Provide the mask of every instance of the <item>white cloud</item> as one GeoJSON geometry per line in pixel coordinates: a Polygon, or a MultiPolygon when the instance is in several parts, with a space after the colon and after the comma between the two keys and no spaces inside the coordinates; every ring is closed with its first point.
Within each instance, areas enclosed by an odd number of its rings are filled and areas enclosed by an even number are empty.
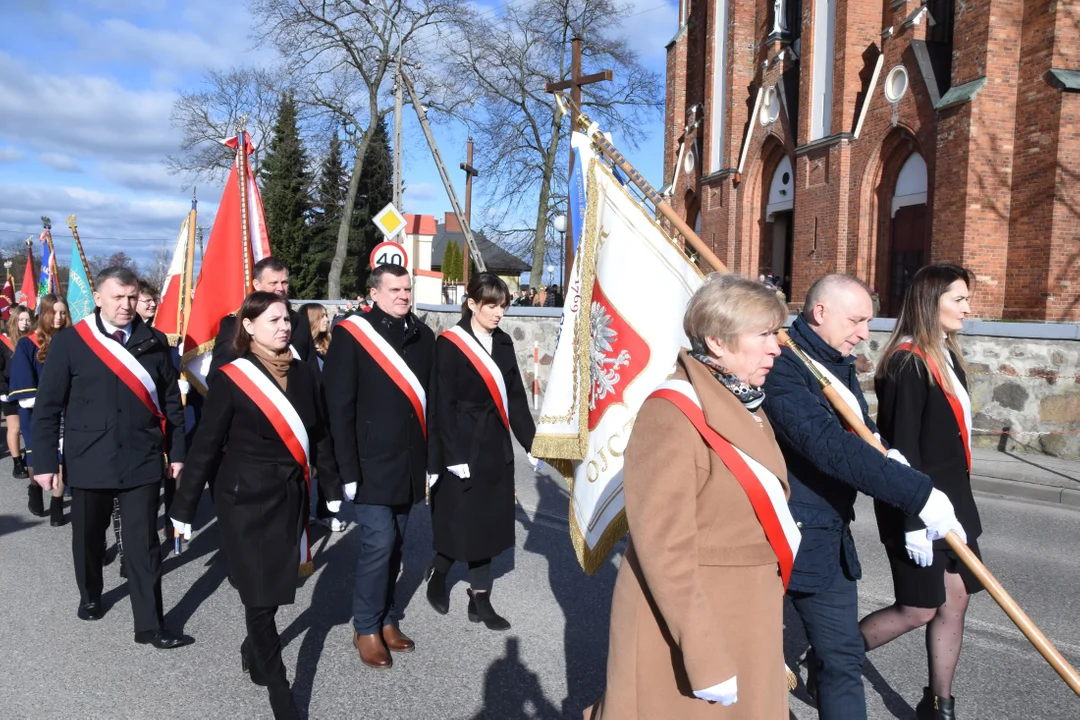
{"type": "Polygon", "coordinates": [[[174,194],[180,193],[184,188],[185,183],[181,177],[170,173],[164,165],[159,163],[117,162],[102,162],[97,164],[96,170],[109,179],[123,187],[139,191],[153,191],[174,194]]]}
{"type": "Polygon", "coordinates": [[[0,147],[0,163],[14,163],[21,162],[25,157],[24,153],[16,148],[8,146],[0,147]]]}
{"type": "Polygon", "coordinates": [[[38,157],[39,162],[52,169],[60,172],[77,173],[82,173],[83,170],[75,159],[67,155],[59,153],[41,153],[38,157]]]}

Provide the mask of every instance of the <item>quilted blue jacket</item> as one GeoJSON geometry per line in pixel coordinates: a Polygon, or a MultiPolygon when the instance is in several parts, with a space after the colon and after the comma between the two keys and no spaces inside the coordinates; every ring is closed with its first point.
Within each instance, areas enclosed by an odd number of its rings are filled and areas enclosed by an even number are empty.
{"type": "MultiPolygon", "coordinates": [[[[861,578],[861,569],[849,525],[854,518],[854,504],[859,491],[913,515],[923,508],[933,487],[929,477],[887,458],[845,428],[823,394],[810,370],[786,347],[766,378],[764,407],[786,461],[791,488],[790,509],[803,534],[788,590],[809,593],[827,588],[841,568],[853,581],[861,578]]],[[[790,335],[807,354],[820,362],[859,399],[866,425],[877,432],[857,380],[853,357],[845,357],[825,343],[800,316],[791,326],[790,335]]]]}

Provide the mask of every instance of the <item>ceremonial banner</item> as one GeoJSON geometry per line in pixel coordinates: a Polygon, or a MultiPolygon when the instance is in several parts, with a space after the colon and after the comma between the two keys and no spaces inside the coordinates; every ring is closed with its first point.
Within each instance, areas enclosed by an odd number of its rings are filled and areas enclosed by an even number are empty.
{"type": "Polygon", "coordinates": [[[0,291],[0,317],[6,322],[10,317],[10,310],[12,306],[16,304],[15,295],[12,276],[8,275],[5,283],[0,291]]]}
{"type": "Polygon", "coordinates": [[[602,162],[580,149],[585,167],[586,203],[581,241],[570,280],[562,324],[532,451],[565,475],[571,490],[569,518],[572,541],[583,569],[589,575],[599,568],[614,544],[627,532],[622,481],[623,454],[638,410],[648,395],[672,372],[679,349],[688,345],[681,323],[690,296],[703,283],[703,275],[602,162]]]}
{"type": "Polygon", "coordinates": [[[161,294],[153,324],[155,328],[166,335],[171,345],[176,345],[183,334],[186,311],[190,309],[190,281],[192,270],[190,266],[193,250],[191,239],[195,226],[195,200],[192,209],[183,222],[178,235],[173,255],[161,290],[161,294]]]}
{"type": "MultiPolygon", "coordinates": [[[[204,254],[184,335],[182,370],[189,381],[202,393],[206,393],[206,376],[209,371],[214,343],[222,317],[238,310],[247,294],[252,290],[252,266],[271,254],[259,191],[246,157],[254,150],[246,132],[242,134],[244,152],[238,151],[225,188],[204,254]]],[[[235,149],[242,147],[237,138],[232,138],[224,143],[235,149]]]]}
{"type": "Polygon", "coordinates": [[[69,315],[73,324],[77,323],[94,312],[96,306],[90,286],[89,273],[82,260],[77,245],[73,242],[66,301],[69,315]]]}
{"type": "Polygon", "coordinates": [[[37,304],[37,290],[34,278],[32,247],[28,238],[27,243],[27,260],[24,272],[24,276],[20,292],[20,302],[33,312],[36,308],[37,304]]]}
{"type": "Polygon", "coordinates": [[[51,293],[59,294],[59,276],[53,249],[51,233],[47,227],[38,238],[43,244],[42,256],[37,294],[38,298],[51,293]]]}

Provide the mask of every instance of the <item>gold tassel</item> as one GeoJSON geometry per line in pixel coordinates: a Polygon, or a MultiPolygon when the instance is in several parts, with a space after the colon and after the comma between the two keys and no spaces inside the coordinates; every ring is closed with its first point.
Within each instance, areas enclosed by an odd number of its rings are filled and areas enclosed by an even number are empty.
{"type": "Polygon", "coordinates": [[[303,579],[312,576],[314,572],[314,567],[313,562],[309,561],[300,564],[298,571],[298,579],[303,579]]]}
{"type": "Polygon", "coordinates": [[[785,664],[785,669],[787,681],[787,687],[789,691],[794,691],[798,684],[798,678],[794,672],[785,664]]]}

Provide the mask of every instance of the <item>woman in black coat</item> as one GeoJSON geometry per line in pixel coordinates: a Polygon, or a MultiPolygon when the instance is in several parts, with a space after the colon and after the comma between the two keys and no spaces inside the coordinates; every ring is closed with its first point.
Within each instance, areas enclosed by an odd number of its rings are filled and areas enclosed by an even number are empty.
{"type": "Polygon", "coordinates": [[[427,588],[427,599],[441,615],[450,610],[445,578],[455,560],[468,563],[470,583],[468,613],[471,622],[483,622],[491,630],[507,630],[511,625],[494,611],[490,599],[492,584],[491,558],[514,545],[515,521],[514,455],[510,431],[524,448],[531,448],[535,430],[511,337],[497,327],[511,298],[507,285],[493,273],[478,273],[469,284],[463,317],[455,327],[440,336],[436,344],[435,423],[438,433],[430,442],[438,442],[443,469],[431,491],[432,518],[435,552],[427,588]]]}
{"type": "MultiPolygon", "coordinates": [[[[970,484],[971,407],[963,358],[956,337],[969,310],[970,274],[963,268],[945,263],[923,267],[915,276],[904,300],[901,315],[880,363],[875,382],[879,404],[878,425],[883,438],[906,458],[912,467],[931,477],[935,487],[948,497],[966,533],[968,547],[980,557],[977,541],[982,527],[970,484]]],[[[929,683],[916,710],[919,718],[951,720],[953,713],[952,682],[961,647],[965,615],[970,596],[983,587],[943,539],[930,542],[919,520],[878,502],[875,507],[881,540],[884,544],[893,577],[895,604],[866,616],[859,625],[867,648],[872,650],[913,629],[926,625],[929,683]]]]}
{"type": "Polygon", "coordinates": [[[242,666],[255,684],[267,686],[275,718],[299,718],[291,695],[274,618],[279,605],[294,603],[301,552],[306,551],[306,526],[309,492],[303,446],[306,442],[306,465],[314,466],[328,504],[340,505],[342,493],[315,373],[310,365],[293,358],[289,348],[291,325],[286,303],[270,292],[254,292],[246,298],[239,312],[234,349],[239,359],[222,368],[222,377],[211,385],[170,513],[176,532],[189,536],[203,486],[212,478],[222,547],[228,562],[230,583],[237,589],[245,607],[247,636],[241,646],[242,666]]]}

